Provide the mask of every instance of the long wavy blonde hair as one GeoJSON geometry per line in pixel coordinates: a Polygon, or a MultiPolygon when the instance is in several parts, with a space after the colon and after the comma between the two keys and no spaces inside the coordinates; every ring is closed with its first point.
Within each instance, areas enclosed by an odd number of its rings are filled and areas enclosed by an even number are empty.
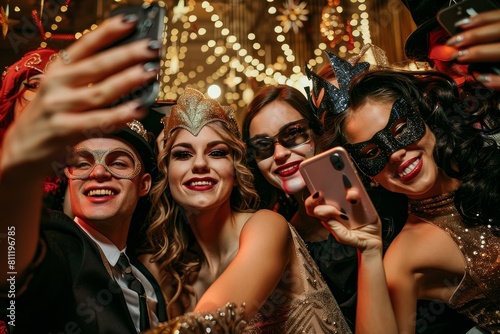
{"type": "MultiPolygon", "coordinates": [[[[172,279],[172,283],[167,285],[172,286],[171,296],[167,296],[167,314],[172,318],[186,312],[190,304],[190,297],[193,293],[192,284],[189,275],[199,271],[203,259],[203,255],[196,246],[197,244],[184,214],[183,209],[175,200],[171,193],[168,181],[168,169],[171,148],[178,135],[179,130],[175,130],[167,140],[163,149],[160,153],[158,159],[158,167],[160,174],[159,180],[154,186],[151,192],[152,205],[151,218],[152,223],[147,231],[148,251],[153,254],[151,261],[159,263],[162,270],[161,280],[172,279]]],[[[231,209],[235,212],[254,212],[258,204],[259,198],[254,188],[254,178],[246,164],[246,148],[244,144],[236,135],[232,133],[226,125],[220,122],[212,122],[206,125],[216,132],[228,145],[231,150],[237,184],[233,189],[230,196],[231,209]]]]}

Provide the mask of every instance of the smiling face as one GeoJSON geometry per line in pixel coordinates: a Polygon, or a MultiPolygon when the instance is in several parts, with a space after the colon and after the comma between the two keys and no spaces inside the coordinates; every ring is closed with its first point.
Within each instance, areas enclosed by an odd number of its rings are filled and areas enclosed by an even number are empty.
{"type": "Polygon", "coordinates": [[[230,195],[237,182],[235,177],[232,150],[219,134],[209,124],[203,127],[196,137],[185,129],[178,129],[176,136],[170,150],[168,165],[168,180],[171,193],[175,201],[191,212],[197,212],[217,209],[224,205],[230,206],[230,195]]]}
{"type": "MultiPolygon", "coordinates": [[[[82,148],[83,152],[108,150],[112,152],[106,156],[105,163],[107,167],[101,164],[96,164],[86,178],[69,179],[69,190],[72,210],[77,217],[95,226],[101,221],[113,221],[122,222],[130,220],[140,197],[147,195],[151,184],[151,178],[149,174],[140,173],[132,177],[123,178],[115,176],[109,171],[120,170],[128,164],[133,164],[133,159],[120,152],[135,151],[130,145],[123,141],[112,138],[95,138],[81,141],[75,148],[82,148]],[[126,149],[121,151],[117,147],[126,149]]],[[[89,166],[95,161],[91,154],[80,155],[80,166],[84,167],[87,160],[89,166]]],[[[128,176],[133,175],[128,172],[128,176]]]]}
{"type": "MultiPolygon", "coordinates": [[[[299,164],[305,159],[313,156],[315,152],[312,130],[308,129],[310,139],[299,145],[289,148],[285,147],[279,142],[274,142],[274,154],[267,158],[261,160],[257,159],[257,164],[262,174],[270,184],[284,191],[289,194],[294,194],[304,189],[306,185],[299,171],[299,164]]],[[[290,124],[302,119],[302,115],[287,103],[279,101],[275,101],[263,107],[252,120],[249,129],[249,138],[255,138],[258,136],[275,137],[281,131],[289,131],[290,135],[303,131],[303,128],[298,128],[290,124]],[[293,126],[289,130],[285,130],[289,125],[293,126]]]]}
{"type": "MultiPolygon", "coordinates": [[[[435,136],[425,124],[425,132],[422,137],[414,142],[391,153],[384,168],[377,174],[373,178],[385,188],[391,191],[405,194],[410,198],[424,198],[435,195],[440,194],[440,181],[443,176],[439,171],[434,159],[433,153],[436,142],[435,136]]],[[[368,161],[371,156],[376,157],[371,151],[378,145],[369,143],[377,133],[387,128],[393,102],[386,102],[368,101],[351,111],[344,128],[346,139],[350,144],[369,142],[366,146],[368,161]]],[[[406,121],[394,121],[394,129],[389,130],[394,138],[406,135],[405,131],[410,131],[406,121]]]]}

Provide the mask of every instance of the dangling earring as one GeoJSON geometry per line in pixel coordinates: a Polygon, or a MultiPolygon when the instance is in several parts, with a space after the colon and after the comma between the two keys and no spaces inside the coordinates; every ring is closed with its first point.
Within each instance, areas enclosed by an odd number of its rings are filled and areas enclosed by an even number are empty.
{"type": "Polygon", "coordinates": [[[373,178],[371,178],[370,182],[370,186],[373,188],[375,188],[379,186],[379,183],[373,178]]]}

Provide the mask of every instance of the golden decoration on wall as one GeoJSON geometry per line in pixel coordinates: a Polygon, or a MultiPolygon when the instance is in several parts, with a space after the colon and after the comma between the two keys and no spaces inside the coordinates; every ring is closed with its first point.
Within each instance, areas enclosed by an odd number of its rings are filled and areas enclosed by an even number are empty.
{"type": "Polygon", "coordinates": [[[285,7],[278,10],[283,14],[276,17],[280,23],[283,28],[283,30],[286,34],[291,28],[296,35],[299,31],[299,29],[304,27],[304,22],[308,20],[309,10],[304,8],[308,5],[305,1],[301,2],[299,5],[295,4],[294,0],[290,0],[283,6],[285,7]]]}

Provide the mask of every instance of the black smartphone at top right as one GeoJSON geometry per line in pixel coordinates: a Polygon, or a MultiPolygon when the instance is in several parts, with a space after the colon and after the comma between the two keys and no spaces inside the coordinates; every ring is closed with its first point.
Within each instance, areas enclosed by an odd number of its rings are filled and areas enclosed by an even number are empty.
{"type": "Polygon", "coordinates": [[[499,3],[495,0],[464,0],[442,10],[437,13],[437,20],[442,27],[452,36],[457,34],[462,31],[459,26],[455,26],[456,22],[462,19],[471,17],[483,12],[499,9],[500,7],[499,3]]]}

